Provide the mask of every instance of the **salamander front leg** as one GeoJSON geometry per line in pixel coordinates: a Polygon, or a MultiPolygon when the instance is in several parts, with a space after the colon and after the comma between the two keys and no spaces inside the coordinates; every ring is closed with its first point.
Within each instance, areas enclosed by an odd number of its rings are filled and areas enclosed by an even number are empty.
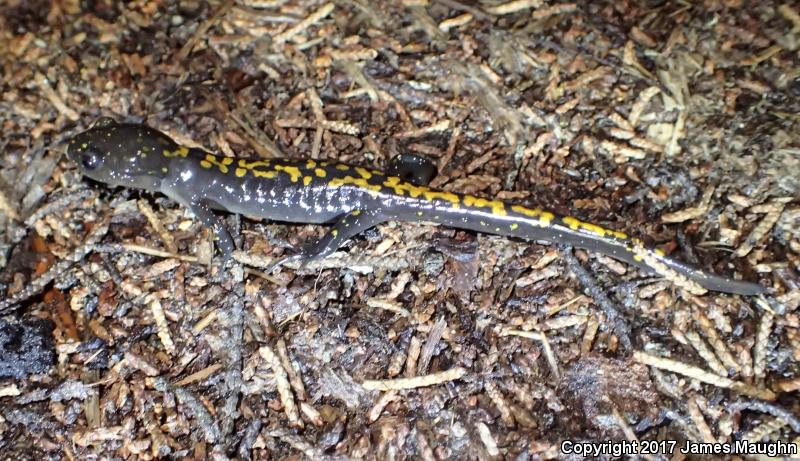
{"type": "Polygon", "coordinates": [[[300,253],[283,258],[271,266],[268,272],[290,261],[301,261],[305,263],[312,260],[324,258],[338,249],[344,242],[358,234],[387,220],[382,213],[374,211],[367,211],[355,210],[340,217],[329,231],[320,239],[316,242],[305,247],[300,253]]]}
{"type": "Polygon", "coordinates": [[[204,199],[194,201],[188,200],[179,195],[164,193],[171,198],[187,207],[201,222],[205,226],[213,230],[217,247],[218,247],[223,258],[223,262],[231,258],[232,252],[236,249],[235,244],[229,232],[220,218],[216,216],[212,210],[208,201],[204,199]]]}
{"type": "Polygon", "coordinates": [[[206,201],[202,201],[190,207],[191,210],[205,226],[213,230],[215,237],[215,242],[225,262],[232,256],[232,252],[236,249],[234,242],[229,232],[225,226],[223,220],[215,215],[206,201]]]}

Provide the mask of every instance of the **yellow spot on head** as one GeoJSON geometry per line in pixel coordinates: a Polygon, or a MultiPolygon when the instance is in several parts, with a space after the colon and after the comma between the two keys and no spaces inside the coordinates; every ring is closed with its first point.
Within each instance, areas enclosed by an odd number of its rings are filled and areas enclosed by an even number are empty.
{"type": "Polygon", "coordinates": [[[333,229],[332,231],[331,229],[331,235],[335,237],[338,235],[338,231],[337,229],[333,229]]]}
{"type": "Polygon", "coordinates": [[[354,210],[350,213],[354,216],[357,216],[361,214],[361,211],[359,210],[354,210]]]}
{"type": "Polygon", "coordinates": [[[654,248],[656,249],[653,249],[653,252],[660,257],[666,256],[665,255],[664,251],[658,248],[654,248]]]}
{"type": "Polygon", "coordinates": [[[168,168],[166,167],[162,167],[161,170],[163,173],[167,173],[168,172],[168,168]]]}
{"type": "Polygon", "coordinates": [[[512,230],[516,230],[518,228],[518,224],[514,223],[510,225],[510,229],[512,230]]]}
{"type": "Polygon", "coordinates": [[[325,177],[327,173],[326,172],[324,169],[320,168],[316,168],[314,171],[316,175],[316,176],[321,178],[325,177]]]}
{"type": "Polygon", "coordinates": [[[422,211],[418,211],[417,214],[419,216],[423,216],[423,212],[422,211]]]}

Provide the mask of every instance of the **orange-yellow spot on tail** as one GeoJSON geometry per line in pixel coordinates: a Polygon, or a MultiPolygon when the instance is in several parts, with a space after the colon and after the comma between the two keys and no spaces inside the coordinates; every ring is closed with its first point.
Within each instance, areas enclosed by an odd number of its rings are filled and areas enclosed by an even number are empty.
{"type": "Polygon", "coordinates": [[[447,201],[452,203],[453,208],[459,208],[460,204],[460,199],[458,195],[450,192],[446,192],[427,190],[423,192],[423,196],[428,200],[435,200],[437,199],[447,201]]]}
{"type": "Polygon", "coordinates": [[[384,186],[390,188],[398,195],[402,195],[406,192],[413,198],[421,196],[430,201],[437,200],[441,200],[451,202],[454,208],[458,208],[460,204],[460,199],[458,195],[450,192],[436,191],[424,186],[417,186],[411,183],[405,182],[398,177],[391,176],[387,178],[383,183],[384,186]]]}
{"type": "Polygon", "coordinates": [[[542,227],[546,227],[550,225],[555,216],[553,213],[536,208],[535,209],[529,208],[519,205],[512,205],[511,207],[512,211],[534,219],[535,221],[535,225],[542,227]]]}
{"type": "Polygon", "coordinates": [[[477,197],[470,195],[466,195],[463,199],[464,205],[476,207],[480,208],[487,207],[491,208],[493,214],[503,216],[507,215],[505,205],[502,201],[496,200],[489,200],[477,197]]]}
{"type": "Polygon", "coordinates": [[[627,234],[617,231],[613,231],[591,223],[584,222],[572,217],[563,217],[563,222],[568,225],[571,229],[576,230],[581,229],[595,234],[601,237],[613,236],[614,237],[625,240],[628,238],[627,234]]]}
{"type": "Polygon", "coordinates": [[[577,230],[579,229],[581,225],[581,221],[575,218],[571,217],[565,217],[561,220],[566,224],[573,230],[577,230]]]}

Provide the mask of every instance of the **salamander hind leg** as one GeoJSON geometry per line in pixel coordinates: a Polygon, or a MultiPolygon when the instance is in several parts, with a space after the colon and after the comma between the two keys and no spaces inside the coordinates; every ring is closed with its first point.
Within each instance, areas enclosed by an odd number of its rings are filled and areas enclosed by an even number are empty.
{"type": "Polygon", "coordinates": [[[397,155],[390,160],[386,173],[387,175],[400,177],[403,180],[411,183],[417,186],[424,186],[428,185],[436,174],[436,167],[432,161],[422,156],[408,153],[403,153],[397,155]]]}
{"type": "Polygon", "coordinates": [[[344,242],[358,234],[387,220],[387,219],[381,212],[370,211],[355,210],[339,217],[331,229],[321,238],[317,241],[304,247],[300,253],[283,258],[271,266],[269,271],[289,262],[294,261],[301,261],[304,263],[314,260],[323,258],[329,255],[338,249],[344,242]]]}

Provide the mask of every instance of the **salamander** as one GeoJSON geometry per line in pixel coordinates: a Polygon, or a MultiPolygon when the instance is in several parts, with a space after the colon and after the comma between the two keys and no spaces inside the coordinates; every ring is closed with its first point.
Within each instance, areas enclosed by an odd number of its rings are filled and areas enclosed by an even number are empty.
{"type": "Polygon", "coordinates": [[[644,250],[648,259],[665,265],[710,290],[745,295],[755,295],[765,291],[762,286],[705,272],[668,257],[658,250],[644,248],[639,240],[621,232],[541,209],[515,203],[434,189],[427,186],[425,177],[416,181],[405,180],[395,171],[391,174],[369,168],[316,160],[252,159],[227,157],[180,145],[165,134],[146,125],[119,123],[110,118],[101,118],[88,129],[70,139],[66,155],[75,162],[83,175],[108,185],[138,188],[161,193],[187,207],[204,225],[213,229],[221,254],[227,258],[235,249],[233,239],[213,209],[291,223],[333,224],[324,236],[288,259],[308,260],[328,256],[350,238],[373,226],[390,220],[431,222],[456,228],[523,239],[567,244],[604,254],[646,270],[653,270],[641,256],[644,250]]]}

